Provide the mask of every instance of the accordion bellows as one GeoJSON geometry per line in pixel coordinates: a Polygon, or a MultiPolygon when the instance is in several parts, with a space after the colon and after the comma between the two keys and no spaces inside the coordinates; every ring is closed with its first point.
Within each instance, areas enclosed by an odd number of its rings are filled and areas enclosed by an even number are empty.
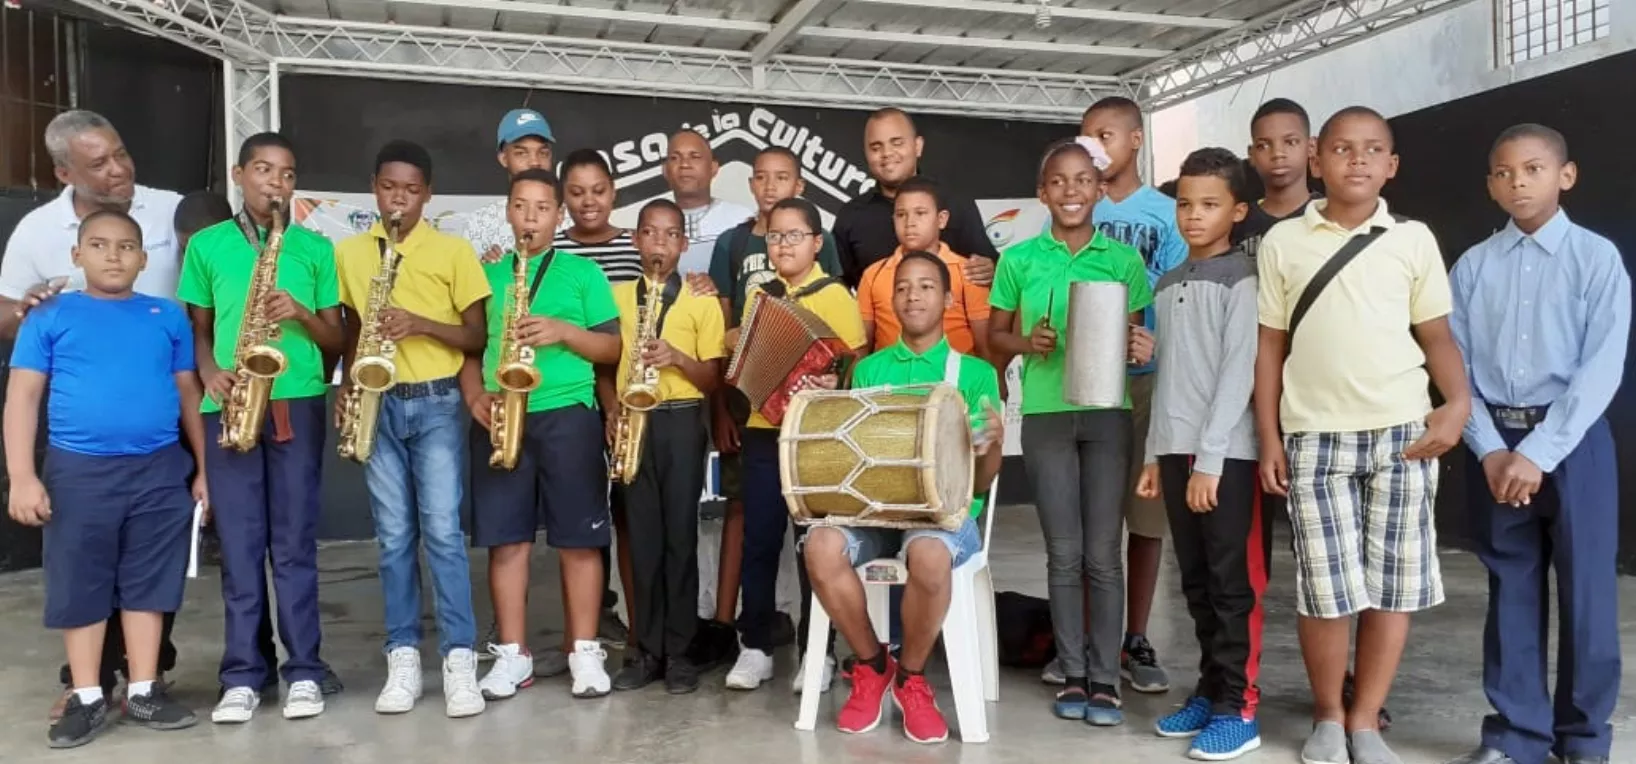
{"type": "Polygon", "coordinates": [[[851,350],[819,316],[793,301],[756,292],[726,372],[725,380],[744,393],[754,408],[772,424],[779,425],[797,384],[802,377],[832,373],[851,350]]]}

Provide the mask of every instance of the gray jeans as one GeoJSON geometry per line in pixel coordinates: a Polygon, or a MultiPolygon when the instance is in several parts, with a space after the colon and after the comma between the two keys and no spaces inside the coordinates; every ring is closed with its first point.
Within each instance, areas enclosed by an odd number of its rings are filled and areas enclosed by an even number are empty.
{"type": "Polygon", "coordinates": [[[1047,547],[1048,590],[1057,650],[1066,677],[1084,677],[1091,683],[1117,687],[1125,602],[1125,589],[1121,554],[1124,518],[1123,508],[1132,433],[1131,413],[1123,409],[1024,415],[1022,419],[1021,445],[1047,547]],[[1089,577],[1090,618],[1089,641],[1086,645],[1083,579],[1089,577]]]}

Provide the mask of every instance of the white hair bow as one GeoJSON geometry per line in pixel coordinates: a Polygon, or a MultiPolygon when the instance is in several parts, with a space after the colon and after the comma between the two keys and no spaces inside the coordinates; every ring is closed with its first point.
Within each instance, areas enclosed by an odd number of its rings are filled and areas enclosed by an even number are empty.
{"type": "Polygon", "coordinates": [[[1096,138],[1088,136],[1078,136],[1074,138],[1074,142],[1086,151],[1090,156],[1093,166],[1100,172],[1105,171],[1111,164],[1111,158],[1101,141],[1096,138]]]}

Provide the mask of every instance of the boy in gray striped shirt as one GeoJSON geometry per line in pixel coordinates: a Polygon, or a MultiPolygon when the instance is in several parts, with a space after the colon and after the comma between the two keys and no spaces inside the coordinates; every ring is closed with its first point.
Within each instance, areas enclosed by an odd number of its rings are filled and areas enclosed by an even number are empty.
{"type": "Polygon", "coordinates": [[[1260,602],[1266,584],[1268,547],[1259,499],[1257,447],[1251,401],[1257,345],[1257,269],[1251,255],[1229,243],[1233,228],[1248,212],[1242,163],[1229,150],[1213,148],[1193,152],[1182,165],[1176,198],[1178,226],[1189,247],[1189,259],[1160,277],[1155,298],[1157,379],[1145,451],[1146,461],[1136,492],[1145,498],[1164,498],[1188,609],[1195,621],[1203,660],[1198,689],[1181,709],[1159,720],[1155,730],[1163,737],[1192,738],[1191,757],[1218,761],[1237,757],[1260,746],[1256,717],[1263,610],[1260,602]]]}

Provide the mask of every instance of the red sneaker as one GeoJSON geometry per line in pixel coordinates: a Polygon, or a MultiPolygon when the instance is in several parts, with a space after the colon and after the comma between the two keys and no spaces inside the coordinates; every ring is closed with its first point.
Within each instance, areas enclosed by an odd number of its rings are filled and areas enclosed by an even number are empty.
{"type": "Polygon", "coordinates": [[[866,733],[876,728],[884,715],[886,692],[897,669],[896,663],[888,654],[885,674],[876,671],[868,664],[860,661],[855,663],[847,675],[852,684],[852,690],[847,701],[838,713],[837,726],[841,732],[852,734],[866,733]]]}
{"type": "Polygon", "coordinates": [[[904,730],[907,737],[917,743],[930,744],[944,742],[948,736],[948,726],[936,704],[933,690],[920,674],[908,677],[901,685],[894,683],[893,698],[903,717],[904,730]]]}

